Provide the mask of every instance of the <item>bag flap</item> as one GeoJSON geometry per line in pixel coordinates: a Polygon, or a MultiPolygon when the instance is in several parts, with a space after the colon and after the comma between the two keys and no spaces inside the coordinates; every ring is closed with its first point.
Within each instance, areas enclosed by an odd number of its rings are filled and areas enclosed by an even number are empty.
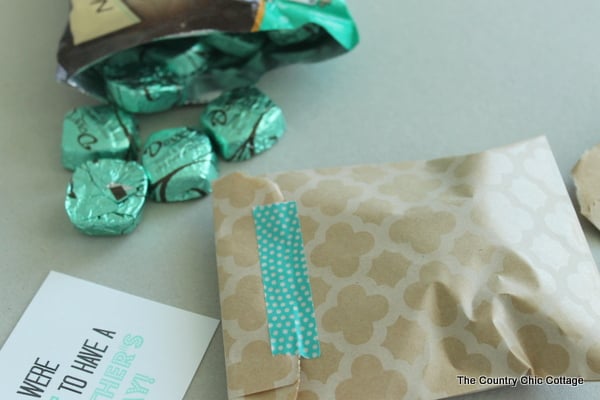
{"type": "Polygon", "coordinates": [[[230,399],[266,392],[285,387],[284,392],[293,392],[295,397],[299,380],[299,366],[297,357],[281,355],[273,356],[271,351],[264,296],[252,210],[253,206],[283,201],[283,197],[275,184],[265,178],[253,178],[240,174],[232,174],[214,184],[214,208],[218,273],[220,293],[222,321],[226,359],[228,392],[230,399]]]}

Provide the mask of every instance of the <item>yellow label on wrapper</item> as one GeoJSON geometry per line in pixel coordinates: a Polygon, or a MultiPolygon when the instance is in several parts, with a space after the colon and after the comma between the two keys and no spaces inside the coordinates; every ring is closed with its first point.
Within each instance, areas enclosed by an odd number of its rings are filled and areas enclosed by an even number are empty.
{"type": "Polygon", "coordinates": [[[77,45],[136,24],[140,22],[140,18],[136,15],[124,4],[122,0],[71,0],[72,8],[70,14],[70,27],[74,44],[77,45]]]}

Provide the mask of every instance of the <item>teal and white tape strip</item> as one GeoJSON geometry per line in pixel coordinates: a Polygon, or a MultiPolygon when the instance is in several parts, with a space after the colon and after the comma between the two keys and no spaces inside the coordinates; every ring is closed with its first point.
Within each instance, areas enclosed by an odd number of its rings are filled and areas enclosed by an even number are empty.
{"type": "Polygon", "coordinates": [[[305,358],[315,358],[320,356],[320,347],[311,290],[307,268],[300,223],[295,202],[284,202],[255,207],[253,211],[265,296],[266,307],[272,354],[298,355],[305,358]]]}

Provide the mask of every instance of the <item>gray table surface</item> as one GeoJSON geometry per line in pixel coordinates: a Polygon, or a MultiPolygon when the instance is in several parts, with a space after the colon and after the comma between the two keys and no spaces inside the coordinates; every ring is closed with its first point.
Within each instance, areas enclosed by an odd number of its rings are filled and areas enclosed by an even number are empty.
{"type": "MultiPolygon", "coordinates": [[[[222,175],[239,169],[252,174],[283,170],[440,157],[478,151],[542,134],[547,135],[569,190],[573,192],[570,170],[585,149],[600,142],[600,3],[595,1],[542,2],[537,0],[382,0],[370,1],[348,0],[361,32],[362,43],[349,55],[318,64],[291,66],[268,73],[258,85],[284,108],[289,127],[286,136],[274,149],[250,161],[222,166],[222,175]]],[[[55,270],[187,310],[219,318],[219,308],[210,199],[178,204],[149,204],[139,229],[125,238],[90,238],[75,231],[63,210],[64,190],[71,174],[60,165],[60,135],[63,115],[71,108],[95,102],[54,80],[56,47],[68,16],[68,1],[3,0],[0,15],[0,188],[0,344],[4,342],[49,271],[55,270]]],[[[219,329],[184,399],[226,400],[222,336],[219,329]]],[[[507,388],[461,397],[465,399],[600,399],[600,383],[576,388],[554,386],[507,388]]],[[[201,108],[195,107],[141,118],[142,137],[161,128],[196,124],[201,108]]],[[[600,233],[581,221],[596,260],[600,260],[600,233]]]]}

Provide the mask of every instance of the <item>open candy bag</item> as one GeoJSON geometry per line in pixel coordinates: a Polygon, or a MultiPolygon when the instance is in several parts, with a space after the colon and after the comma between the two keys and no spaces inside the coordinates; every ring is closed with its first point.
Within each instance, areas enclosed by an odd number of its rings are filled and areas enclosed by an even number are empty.
{"type": "Polygon", "coordinates": [[[471,155],[436,160],[287,172],[256,177],[233,173],[214,184],[214,208],[219,279],[229,399],[434,399],[487,389],[494,385],[460,384],[458,376],[479,377],[563,376],[583,378],[587,381],[600,380],[600,277],[546,139],[542,137],[509,146],[471,155]],[[258,205],[295,201],[300,222],[320,347],[320,357],[307,359],[294,355],[273,355],[253,210],[258,205]]]}
{"type": "Polygon", "coordinates": [[[98,98],[111,101],[127,111],[145,113],[164,111],[182,105],[203,103],[215,96],[213,92],[255,84],[268,70],[290,64],[319,62],[349,52],[359,43],[358,31],[344,0],[117,0],[105,1],[71,0],[69,23],[59,43],[57,79],[98,98]]]}

